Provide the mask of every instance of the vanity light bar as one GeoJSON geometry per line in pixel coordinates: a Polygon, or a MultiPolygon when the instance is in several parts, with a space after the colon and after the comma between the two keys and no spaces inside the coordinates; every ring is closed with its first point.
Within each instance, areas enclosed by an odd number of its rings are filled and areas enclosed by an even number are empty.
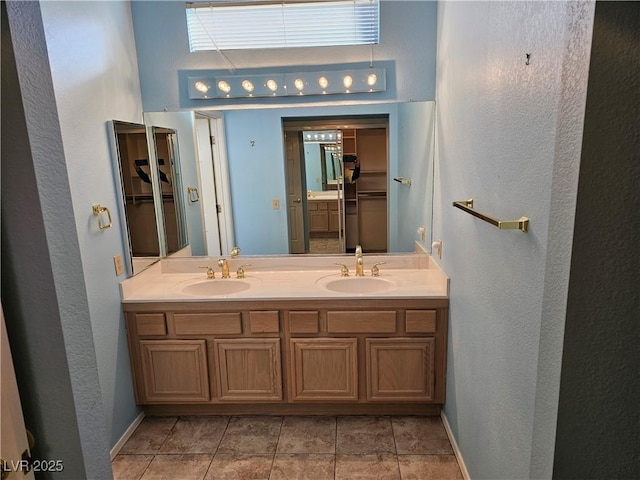
{"type": "Polygon", "coordinates": [[[255,97],[294,96],[382,92],[386,90],[386,70],[382,68],[364,68],[333,71],[324,71],[270,74],[224,75],[219,75],[188,77],[190,99],[239,98],[255,97]]]}

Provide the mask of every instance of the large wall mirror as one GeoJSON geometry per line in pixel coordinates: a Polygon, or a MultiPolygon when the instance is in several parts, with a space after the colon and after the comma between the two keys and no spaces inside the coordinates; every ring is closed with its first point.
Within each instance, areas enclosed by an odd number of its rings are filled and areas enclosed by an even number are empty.
{"type": "MultiPolygon", "coordinates": [[[[234,245],[240,247],[243,255],[325,254],[350,253],[359,243],[367,253],[415,251],[415,241],[430,251],[433,179],[434,121],[435,102],[429,101],[375,105],[322,107],[295,107],[242,109],[216,112],[217,132],[206,128],[203,134],[196,128],[201,114],[213,112],[144,112],[153,124],[179,124],[181,169],[187,186],[198,186],[200,200],[194,203],[186,199],[188,212],[197,213],[196,217],[212,218],[213,227],[227,225],[222,216],[233,213],[232,222],[226,228],[231,234],[194,221],[187,215],[190,237],[205,237],[208,244],[218,244],[217,249],[206,249],[210,256],[226,255],[234,245]],[[294,207],[300,211],[300,225],[305,225],[298,250],[291,249],[291,227],[294,207]],[[288,151],[296,152],[299,165],[296,175],[301,190],[293,192],[288,179],[288,151]],[[356,167],[349,157],[356,156],[360,162],[359,177],[352,182],[346,178],[356,167]],[[325,142],[305,142],[306,137],[317,134],[325,134],[325,142]],[[344,194],[341,202],[337,202],[341,172],[344,194]],[[343,225],[343,246],[339,245],[339,225],[343,225]],[[422,239],[416,230],[423,225],[427,234],[422,239]],[[295,148],[287,148],[287,138],[295,139],[295,148]],[[332,141],[330,134],[341,136],[340,141],[332,141]],[[340,122],[326,122],[340,117],[340,122]],[[412,183],[394,181],[401,178],[412,183]],[[341,156],[334,149],[342,148],[341,156]],[[345,123],[347,117],[354,121],[345,123]]],[[[159,178],[159,183],[165,191],[168,184],[159,178]]],[[[168,173],[166,164],[157,166],[168,173]]],[[[175,215],[178,224],[185,219],[175,215]]],[[[171,207],[164,206],[165,216],[171,207]]],[[[167,144],[156,139],[155,144],[167,144]]]]}
{"type": "Polygon", "coordinates": [[[162,257],[181,250],[188,244],[185,225],[179,160],[176,133],[170,129],[118,121],[109,122],[116,175],[120,180],[117,185],[121,195],[120,216],[129,251],[125,262],[129,276],[135,274],[162,257]]]}

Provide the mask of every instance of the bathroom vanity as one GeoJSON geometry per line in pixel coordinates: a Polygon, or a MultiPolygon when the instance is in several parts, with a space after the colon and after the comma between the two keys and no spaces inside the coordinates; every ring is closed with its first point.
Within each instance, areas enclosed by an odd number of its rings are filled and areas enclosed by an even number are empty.
{"type": "Polygon", "coordinates": [[[151,414],[299,413],[310,414],[438,414],[445,397],[448,279],[427,255],[365,256],[365,277],[342,277],[335,262],[351,262],[352,257],[268,257],[228,260],[232,278],[222,279],[218,268],[214,268],[217,278],[209,279],[198,268],[206,259],[167,259],[121,284],[137,403],[151,414]],[[235,270],[246,262],[246,278],[236,278],[235,270]],[[383,261],[378,278],[370,275],[372,265],[383,261]]]}

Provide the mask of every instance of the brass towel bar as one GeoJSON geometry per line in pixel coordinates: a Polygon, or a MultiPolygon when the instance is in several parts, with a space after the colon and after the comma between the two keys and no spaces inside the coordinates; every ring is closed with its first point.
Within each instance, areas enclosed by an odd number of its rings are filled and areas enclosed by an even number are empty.
{"type": "Polygon", "coordinates": [[[518,220],[508,221],[499,220],[483,214],[473,209],[473,199],[458,201],[453,201],[453,206],[462,210],[478,218],[495,226],[499,229],[518,229],[524,232],[528,232],[529,219],[526,217],[522,217],[518,220]]]}

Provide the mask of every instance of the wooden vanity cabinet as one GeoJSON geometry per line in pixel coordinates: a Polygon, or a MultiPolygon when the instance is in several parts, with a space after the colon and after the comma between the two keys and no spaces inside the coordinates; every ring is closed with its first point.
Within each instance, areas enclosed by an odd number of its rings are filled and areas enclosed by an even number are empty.
{"type": "Polygon", "coordinates": [[[311,234],[332,233],[338,232],[339,225],[338,206],[337,200],[308,200],[307,204],[309,231],[311,234]]]}
{"type": "Polygon", "coordinates": [[[412,414],[437,414],[445,399],[446,350],[448,300],[409,300],[351,299],[352,300],[266,301],[124,304],[137,402],[148,407],[150,413],[255,413],[412,414]]]}

